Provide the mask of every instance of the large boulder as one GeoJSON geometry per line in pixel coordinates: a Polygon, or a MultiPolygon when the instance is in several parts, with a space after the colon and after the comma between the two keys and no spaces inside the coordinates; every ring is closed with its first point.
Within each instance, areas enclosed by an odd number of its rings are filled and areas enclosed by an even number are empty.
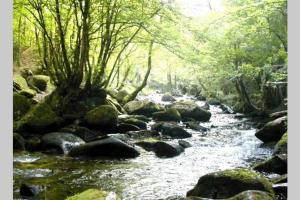
{"type": "Polygon", "coordinates": [[[256,165],[254,168],[255,170],[260,171],[266,172],[269,173],[286,174],[287,172],[287,156],[286,154],[282,154],[280,155],[276,155],[269,159],[256,165]]]}
{"type": "Polygon", "coordinates": [[[163,110],[163,108],[157,104],[154,103],[147,100],[143,100],[141,101],[131,101],[125,104],[124,107],[124,108],[128,114],[134,114],[141,115],[150,116],[153,114],[151,113],[157,112],[163,110]]]}
{"type": "Polygon", "coordinates": [[[72,148],[70,152],[69,151],[69,155],[74,157],[79,156],[96,157],[103,156],[101,157],[118,158],[134,158],[138,156],[139,156],[139,152],[136,149],[120,140],[112,137],[105,137],[98,140],[97,140],[72,148]]]}
{"type": "Polygon", "coordinates": [[[196,186],[192,190],[188,191],[187,196],[196,196],[208,198],[213,198],[218,199],[225,198],[229,198],[240,193],[244,191],[251,190],[256,190],[268,192],[273,196],[274,192],[272,188],[272,184],[265,178],[261,175],[253,171],[245,169],[235,169],[231,170],[227,170],[210,173],[201,177],[200,178],[196,186]]]}
{"type": "Polygon", "coordinates": [[[97,189],[89,189],[73,196],[67,198],[66,200],[120,200],[114,192],[108,192],[97,189]]]}
{"type": "Polygon", "coordinates": [[[81,145],[85,143],[81,138],[73,134],[69,133],[57,132],[52,132],[54,133],[49,133],[44,135],[42,138],[42,144],[44,149],[47,150],[52,149],[50,150],[55,150],[55,152],[67,154],[70,150],[76,146],[77,146],[81,145]]]}
{"type": "Polygon", "coordinates": [[[172,138],[187,138],[192,136],[191,134],[186,131],[181,127],[175,124],[171,123],[167,123],[163,122],[165,123],[159,123],[155,124],[150,128],[153,130],[155,130],[161,132],[162,135],[169,136],[172,138]]]}
{"type": "Polygon", "coordinates": [[[288,137],[288,133],[286,132],[281,138],[279,142],[277,142],[277,144],[275,146],[274,150],[274,154],[287,154],[287,149],[288,137]]]}
{"type": "Polygon", "coordinates": [[[111,106],[107,105],[101,105],[103,106],[99,106],[88,112],[86,114],[84,118],[87,124],[88,125],[93,127],[106,128],[111,128],[116,127],[117,124],[118,112],[116,109],[111,106]]]}
{"type": "Polygon", "coordinates": [[[50,80],[50,77],[45,75],[33,75],[32,79],[33,81],[33,85],[39,89],[39,90],[44,91],[47,89],[47,86],[50,80]]]}
{"type": "Polygon", "coordinates": [[[140,146],[146,150],[149,151],[153,151],[157,157],[164,158],[168,158],[172,157],[177,156],[184,151],[184,148],[179,145],[169,144],[165,142],[159,141],[155,142],[143,141],[139,141],[141,142],[137,142],[136,145],[140,146]]]}
{"type": "Polygon", "coordinates": [[[36,105],[23,116],[16,124],[16,130],[24,131],[41,132],[49,131],[54,130],[59,127],[62,123],[63,122],[61,118],[57,116],[57,115],[48,104],[44,103],[41,103],[36,105]]]}
{"type": "Polygon", "coordinates": [[[181,116],[177,109],[171,108],[164,111],[156,112],[152,114],[152,118],[155,120],[162,121],[177,121],[177,122],[181,120],[181,116]]]}
{"type": "Polygon", "coordinates": [[[31,107],[32,103],[28,98],[22,95],[15,93],[13,95],[13,119],[16,120],[20,119],[25,114],[28,112],[31,107]]]}
{"type": "Polygon", "coordinates": [[[171,102],[176,101],[176,99],[169,93],[167,93],[163,95],[161,99],[162,101],[171,102]]]}
{"type": "Polygon", "coordinates": [[[287,117],[285,116],[280,118],[279,118],[268,123],[264,125],[264,127],[259,130],[255,135],[257,138],[266,143],[267,142],[279,141],[283,135],[287,130],[287,117]]]}
{"type": "Polygon", "coordinates": [[[182,118],[190,118],[194,119],[198,121],[209,121],[211,114],[210,112],[204,109],[203,109],[199,106],[193,101],[180,101],[168,106],[170,108],[172,108],[177,109],[180,114],[182,118]]]}

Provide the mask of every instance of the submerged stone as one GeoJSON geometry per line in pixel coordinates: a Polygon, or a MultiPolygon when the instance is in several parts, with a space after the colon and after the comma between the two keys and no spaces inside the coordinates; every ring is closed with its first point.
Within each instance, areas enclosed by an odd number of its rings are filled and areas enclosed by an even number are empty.
{"type": "Polygon", "coordinates": [[[66,200],[120,200],[114,192],[108,192],[97,189],[89,189],[73,196],[67,198],[66,200]]]}

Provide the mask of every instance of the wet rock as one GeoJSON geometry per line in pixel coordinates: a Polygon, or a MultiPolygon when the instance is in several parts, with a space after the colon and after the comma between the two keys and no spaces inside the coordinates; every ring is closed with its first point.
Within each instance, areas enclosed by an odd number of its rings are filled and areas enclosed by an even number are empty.
{"type": "MultiPolygon", "coordinates": [[[[249,190],[240,193],[232,197],[228,198],[225,199],[227,200],[275,200],[275,198],[270,194],[266,192],[255,190],[249,190]]],[[[184,200],[214,200],[214,199],[198,197],[195,197],[191,196],[193,197],[188,197],[184,200]]],[[[223,200],[225,200],[224,198],[223,200]]]]}
{"type": "Polygon", "coordinates": [[[233,114],[234,112],[230,107],[224,104],[220,104],[219,106],[223,111],[225,114],[233,114]]]}
{"type": "Polygon", "coordinates": [[[187,138],[192,136],[192,135],[179,126],[175,124],[170,123],[166,123],[165,122],[161,123],[157,123],[152,126],[151,129],[154,130],[161,132],[162,135],[170,136],[172,138],[187,138]]]}
{"type": "Polygon", "coordinates": [[[185,200],[185,197],[180,196],[176,195],[177,196],[171,196],[164,199],[159,199],[162,200],[185,200]]]}
{"type": "Polygon", "coordinates": [[[154,103],[147,100],[143,100],[141,101],[131,101],[125,104],[124,107],[124,108],[128,114],[132,114],[141,115],[149,116],[149,117],[155,112],[162,111],[163,109],[162,107],[157,104],[154,103]]]}
{"type": "Polygon", "coordinates": [[[147,129],[147,123],[141,120],[133,118],[128,118],[121,121],[124,122],[122,123],[133,125],[141,129],[147,129]]]}
{"type": "Polygon", "coordinates": [[[13,133],[13,149],[16,150],[25,150],[25,141],[24,139],[21,135],[17,133],[13,133]]]}
{"type": "MultiPolygon", "coordinates": [[[[122,141],[126,143],[126,144],[130,143],[128,142],[131,138],[132,137],[128,134],[120,134],[116,133],[118,134],[108,134],[109,137],[112,137],[122,141]]],[[[101,139],[101,137],[96,138],[98,139],[92,140],[95,141],[101,139]]]]}
{"type": "Polygon", "coordinates": [[[288,179],[287,174],[283,174],[285,175],[281,175],[277,177],[271,179],[271,182],[275,184],[282,183],[287,183],[288,181],[288,179]]]}
{"type": "Polygon", "coordinates": [[[287,155],[285,154],[280,154],[282,155],[277,155],[261,163],[257,164],[254,168],[255,170],[260,171],[271,173],[284,174],[288,173],[287,172],[287,155]]]}
{"type": "Polygon", "coordinates": [[[221,104],[219,100],[215,99],[209,99],[207,102],[208,104],[213,105],[220,105],[221,104]]]}
{"type": "Polygon", "coordinates": [[[287,199],[288,183],[280,183],[278,184],[274,184],[273,187],[274,190],[276,195],[280,197],[279,199],[287,199]]]}
{"type": "Polygon", "coordinates": [[[49,133],[43,136],[42,139],[42,144],[44,149],[47,150],[51,149],[57,150],[58,153],[62,153],[66,154],[73,148],[77,146],[81,145],[85,143],[82,139],[75,135],[70,133],[56,132],[52,132],[54,133],[49,133]]]}
{"type": "Polygon", "coordinates": [[[40,193],[41,189],[41,187],[40,186],[32,185],[22,184],[20,188],[20,195],[24,197],[32,197],[36,196],[40,193]]]}
{"type": "Polygon", "coordinates": [[[73,196],[67,198],[66,200],[120,200],[114,192],[108,192],[97,189],[89,189],[73,196]]]}
{"type": "Polygon", "coordinates": [[[191,101],[180,101],[168,106],[169,108],[173,108],[177,109],[179,113],[180,113],[182,118],[191,118],[200,121],[209,121],[210,117],[211,117],[211,113],[208,111],[199,107],[195,102],[191,101]]]}
{"type": "Polygon", "coordinates": [[[39,89],[39,90],[44,91],[47,89],[48,82],[50,81],[50,77],[49,76],[41,75],[33,75],[32,79],[33,81],[33,85],[39,89]]]}
{"type": "Polygon", "coordinates": [[[208,131],[208,128],[204,127],[200,125],[199,126],[199,122],[191,121],[187,121],[189,122],[185,122],[186,127],[194,130],[204,132],[208,131]]]}
{"type": "Polygon", "coordinates": [[[163,95],[161,100],[163,101],[170,102],[176,101],[176,99],[169,93],[167,93],[163,95]]]}
{"type": "Polygon", "coordinates": [[[120,140],[112,137],[102,137],[104,138],[94,141],[72,148],[70,152],[69,151],[69,155],[74,157],[78,156],[97,157],[101,156],[105,157],[114,158],[133,158],[138,157],[139,153],[136,149],[120,140]]]}
{"type": "Polygon", "coordinates": [[[121,133],[125,133],[129,131],[137,131],[141,129],[137,126],[132,124],[123,123],[119,123],[121,124],[118,124],[117,128],[117,132],[121,133]]]}
{"type": "Polygon", "coordinates": [[[86,113],[85,118],[86,124],[92,127],[107,128],[112,128],[116,127],[117,123],[118,113],[118,111],[111,106],[107,105],[101,105],[103,106],[99,106],[90,111],[86,113]]]}
{"type": "Polygon", "coordinates": [[[26,144],[26,150],[31,151],[41,151],[42,149],[42,143],[41,138],[37,136],[32,136],[34,137],[29,137],[31,138],[27,139],[26,144]]]}
{"type": "Polygon", "coordinates": [[[276,113],[271,113],[269,116],[270,118],[275,119],[282,117],[287,116],[288,112],[287,114],[287,110],[283,110],[285,111],[274,112],[276,113]]]}
{"type": "Polygon", "coordinates": [[[16,129],[22,131],[24,131],[41,132],[54,130],[60,126],[61,126],[63,121],[62,118],[58,117],[48,104],[44,103],[41,103],[36,105],[30,110],[17,122],[16,129]]]}
{"type": "Polygon", "coordinates": [[[209,110],[210,108],[210,106],[206,101],[204,105],[199,108],[201,108],[205,110],[209,110]]]}
{"type": "Polygon", "coordinates": [[[71,133],[79,137],[85,141],[87,142],[97,137],[98,135],[97,133],[85,127],[80,126],[76,125],[69,125],[71,126],[64,127],[59,130],[59,132],[62,132],[71,133]]]}
{"type": "Polygon", "coordinates": [[[192,147],[192,145],[188,142],[184,140],[179,140],[178,143],[181,147],[186,148],[192,147]]]}
{"type": "Polygon", "coordinates": [[[287,132],[281,137],[280,141],[275,145],[274,152],[274,154],[287,154],[287,148],[288,138],[288,134],[287,132]]]}
{"type": "Polygon", "coordinates": [[[206,101],[206,97],[202,95],[197,95],[196,99],[197,97],[197,100],[202,101],[206,101]]]}
{"type": "Polygon", "coordinates": [[[37,92],[35,90],[28,88],[26,89],[24,89],[19,92],[19,94],[27,97],[28,98],[32,98],[36,96],[37,92]]]}
{"type": "Polygon", "coordinates": [[[153,137],[159,137],[160,135],[158,131],[154,130],[140,130],[138,131],[131,131],[127,132],[128,136],[129,134],[131,138],[136,139],[148,138],[153,137]]]}
{"type": "Polygon", "coordinates": [[[286,117],[282,117],[267,123],[267,124],[255,134],[256,137],[262,141],[265,142],[279,141],[284,133],[287,131],[287,117],[285,116],[286,117]]]}
{"type": "Polygon", "coordinates": [[[131,115],[123,114],[118,116],[118,121],[120,122],[124,122],[124,120],[128,119],[133,119],[131,118],[136,119],[146,122],[150,122],[152,120],[147,117],[143,115],[131,115]]]}
{"type": "Polygon", "coordinates": [[[16,120],[20,119],[23,116],[28,112],[32,104],[32,102],[26,97],[22,95],[15,93],[13,95],[13,119],[16,120]]]}
{"type": "Polygon", "coordinates": [[[210,173],[199,178],[197,185],[191,190],[187,192],[187,196],[196,196],[208,198],[213,198],[217,199],[224,198],[229,198],[240,193],[244,191],[251,190],[256,190],[268,192],[274,197],[274,192],[271,183],[265,178],[259,174],[253,171],[245,169],[235,169],[231,170],[227,170],[210,173]]]}
{"type": "Polygon", "coordinates": [[[145,141],[141,141],[134,144],[140,146],[146,150],[147,151],[152,151],[155,153],[157,157],[164,158],[162,157],[168,158],[172,157],[177,156],[184,151],[184,148],[178,145],[170,144],[161,141],[153,142],[145,141]]]}
{"type": "Polygon", "coordinates": [[[181,116],[179,112],[178,113],[177,109],[171,108],[164,111],[156,112],[152,114],[153,119],[155,120],[162,121],[174,121],[179,122],[181,120],[181,116]]]}

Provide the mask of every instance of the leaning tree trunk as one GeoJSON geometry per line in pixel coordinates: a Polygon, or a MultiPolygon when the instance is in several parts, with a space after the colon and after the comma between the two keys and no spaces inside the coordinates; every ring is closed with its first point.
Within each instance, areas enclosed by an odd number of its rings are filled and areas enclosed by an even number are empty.
{"type": "Polygon", "coordinates": [[[152,51],[154,42],[155,41],[151,40],[149,48],[148,57],[148,68],[143,81],[141,85],[138,87],[137,87],[135,91],[129,95],[127,97],[124,101],[124,103],[126,103],[135,99],[139,92],[147,85],[147,81],[151,71],[152,65],[152,51]]]}

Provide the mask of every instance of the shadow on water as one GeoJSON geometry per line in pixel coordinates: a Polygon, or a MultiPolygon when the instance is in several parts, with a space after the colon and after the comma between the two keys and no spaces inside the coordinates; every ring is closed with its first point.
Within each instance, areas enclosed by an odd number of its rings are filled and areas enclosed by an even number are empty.
{"type": "MultiPolygon", "coordinates": [[[[242,167],[250,168],[253,163],[263,159],[271,155],[273,150],[265,146],[254,136],[255,132],[255,125],[251,119],[243,118],[236,118],[234,114],[224,114],[220,108],[216,106],[209,106],[212,116],[209,122],[201,123],[202,126],[209,128],[206,133],[185,129],[189,132],[192,133],[193,137],[184,139],[193,145],[177,157],[164,159],[156,157],[153,152],[147,152],[137,146],[141,154],[138,158],[127,160],[87,159],[76,159],[65,156],[47,155],[39,153],[19,152],[14,152],[14,199],[21,199],[19,195],[19,188],[21,183],[25,183],[43,186],[43,191],[36,199],[60,200],[89,188],[100,188],[104,190],[115,192],[124,199],[132,200],[137,199],[152,200],[177,195],[185,196],[186,192],[192,188],[197,182],[200,176],[214,171],[242,167]]],[[[160,95],[157,94],[146,97],[158,103],[162,103],[160,95]]],[[[177,140],[170,140],[169,143],[177,143],[177,140]]],[[[203,105],[204,102],[197,101],[198,105],[203,105]]],[[[186,99],[189,97],[180,97],[180,99],[186,99]]]]}

